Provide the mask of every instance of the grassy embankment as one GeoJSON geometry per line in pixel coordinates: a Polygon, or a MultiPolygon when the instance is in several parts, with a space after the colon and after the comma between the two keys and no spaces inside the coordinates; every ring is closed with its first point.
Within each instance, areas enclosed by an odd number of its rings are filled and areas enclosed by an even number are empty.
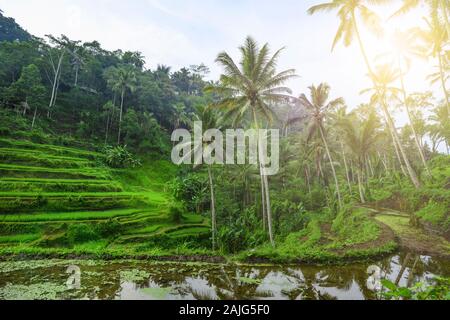
{"type": "Polygon", "coordinates": [[[0,253],[2,257],[19,254],[26,254],[32,256],[54,256],[85,255],[113,257],[204,253],[208,250],[202,249],[209,240],[208,220],[199,215],[183,213],[182,217],[177,217],[169,211],[173,203],[165,184],[176,174],[176,169],[167,161],[155,161],[147,163],[136,169],[110,169],[102,163],[102,154],[84,149],[32,142],[27,140],[19,140],[0,138],[0,253]]]}
{"type": "Polygon", "coordinates": [[[331,218],[325,214],[315,214],[305,229],[299,232],[291,234],[274,248],[269,245],[263,246],[252,251],[242,253],[239,258],[249,261],[271,261],[283,263],[311,262],[324,263],[331,263],[370,259],[391,253],[397,249],[397,245],[394,233],[384,225],[374,220],[371,216],[371,210],[363,207],[344,210],[335,218],[331,218]]]}

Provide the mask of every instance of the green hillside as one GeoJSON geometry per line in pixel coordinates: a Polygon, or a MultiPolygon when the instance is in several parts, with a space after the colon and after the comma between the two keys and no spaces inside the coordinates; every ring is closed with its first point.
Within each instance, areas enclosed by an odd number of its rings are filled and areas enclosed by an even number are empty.
{"type": "Polygon", "coordinates": [[[104,154],[86,149],[36,143],[26,140],[18,140],[2,138],[0,144],[0,247],[4,253],[16,253],[20,252],[57,254],[74,252],[102,254],[120,251],[124,255],[159,250],[169,251],[177,245],[193,243],[199,248],[210,240],[208,221],[200,215],[184,213],[177,218],[178,210],[165,184],[176,175],[176,168],[169,162],[160,160],[147,163],[136,169],[113,169],[104,165],[104,154]]]}

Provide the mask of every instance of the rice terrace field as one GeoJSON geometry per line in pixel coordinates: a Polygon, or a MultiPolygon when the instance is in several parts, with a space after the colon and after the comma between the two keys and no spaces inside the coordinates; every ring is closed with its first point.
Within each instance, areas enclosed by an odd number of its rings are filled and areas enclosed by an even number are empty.
{"type": "Polygon", "coordinates": [[[63,256],[68,252],[64,249],[59,250],[57,246],[70,247],[72,251],[81,254],[103,255],[109,252],[126,256],[128,251],[146,247],[151,248],[150,242],[168,238],[168,242],[182,243],[187,239],[197,238],[201,241],[209,238],[209,221],[199,215],[185,214],[179,218],[170,213],[171,197],[164,182],[174,173],[174,168],[168,161],[158,161],[135,170],[112,170],[101,163],[104,156],[100,153],[79,148],[73,148],[35,143],[25,140],[0,139],[0,169],[2,173],[0,180],[0,206],[2,214],[0,218],[0,249],[3,255],[25,252],[39,256],[63,256]],[[147,176],[141,174],[149,171],[158,171],[156,182],[154,173],[147,176]]]}

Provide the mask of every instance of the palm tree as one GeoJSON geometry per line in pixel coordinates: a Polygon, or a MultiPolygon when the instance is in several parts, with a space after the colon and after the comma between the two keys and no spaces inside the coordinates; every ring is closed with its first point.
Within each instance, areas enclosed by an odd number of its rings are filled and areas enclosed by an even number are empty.
{"type": "Polygon", "coordinates": [[[449,19],[450,11],[450,0],[403,0],[403,4],[402,4],[401,8],[396,11],[393,16],[396,16],[405,14],[414,8],[419,6],[421,2],[425,3],[429,7],[430,11],[430,15],[437,18],[441,16],[443,17],[444,23],[448,34],[450,34],[450,23],[449,19]]]}
{"type": "Polygon", "coordinates": [[[449,153],[450,141],[450,122],[448,121],[449,115],[447,108],[443,105],[435,107],[432,114],[429,118],[434,124],[429,125],[429,131],[431,135],[435,149],[437,148],[438,142],[444,141],[445,142],[447,154],[449,153]]]}
{"type": "Polygon", "coordinates": [[[401,91],[400,89],[390,86],[390,84],[397,80],[399,76],[399,72],[393,69],[388,65],[377,66],[375,71],[373,72],[371,77],[374,87],[362,91],[362,93],[371,92],[372,96],[371,100],[372,104],[376,104],[380,105],[386,119],[387,125],[390,130],[394,140],[394,144],[397,144],[398,149],[406,166],[410,178],[414,185],[418,188],[420,187],[420,183],[414,170],[411,165],[400,139],[394,122],[387,106],[387,100],[389,96],[392,98],[396,98],[401,91]]]}
{"type": "Polygon", "coordinates": [[[366,119],[360,119],[353,114],[349,117],[342,118],[338,120],[338,125],[344,132],[344,138],[348,147],[352,151],[357,163],[357,176],[360,199],[362,203],[365,203],[364,188],[363,190],[362,181],[363,169],[369,152],[373,147],[377,140],[378,136],[377,130],[379,126],[378,120],[373,110],[366,119]]]}
{"type": "Polygon", "coordinates": [[[411,61],[411,57],[420,53],[416,44],[416,38],[414,32],[409,31],[404,32],[398,31],[394,32],[393,41],[395,45],[395,54],[394,59],[395,59],[399,69],[402,97],[403,95],[403,103],[407,112],[410,127],[411,127],[416,145],[421,159],[428,176],[432,176],[426,161],[422,146],[421,146],[417,132],[415,128],[410,106],[410,101],[407,94],[404,77],[405,73],[403,66],[406,66],[405,69],[409,68],[411,61]]]}
{"type": "Polygon", "coordinates": [[[379,17],[367,7],[367,3],[374,4],[381,4],[386,3],[386,0],[334,0],[330,2],[316,5],[308,9],[308,13],[311,15],[321,11],[338,11],[337,15],[341,21],[334,39],[332,49],[336,46],[339,41],[343,40],[345,46],[348,47],[352,43],[355,34],[369,73],[372,73],[368,57],[362,39],[357,20],[357,14],[358,12],[364,24],[373,32],[378,35],[382,34],[382,30],[379,17]]]}
{"type": "Polygon", "coordinates": [[[317,133],[318,133],[325,149],[328,159],[330,163],[335,183],[336,190],[340,207],[342,208],[342,199],[338,180],[333,160],[327,140],[324,125],[324,119],[326,118],[329,111],[339,105],[345,104],[343,98],[338,98],[329,102],[328,102],[330,87],[327,83],[322,83],[317,87],[313,86],[309,87],[311,99],[309,100],[303,93],[299,98],[299,104],[308,110],[310,116],[309,137],[311,137],[317,133]]]}
{"type": "MultiPolygon", "coordinates": [[[[339,141],[341,147],[341,151],[345,169],[346,173],[347,182],[349,189],[350,193],[352,193],[352,187],[350,179],[349,168],[346,154],[344,144],[341,139],[337,138],[339,141]]],[[[337,109],[335,113],[331,115],[333,119],[336,124],[339,124],[342,120],[347,118],[348,116],[347,112],[347,108],[344,104],[343,106],[337,109]]],[[[338,128],[334,128],[336,132],[336,137],[340,137],[339,126],[336,127],[338,128]]]]}
{"type": "Polygon", "coordinates": [[[126,91],[129,90],[132,92],[136,91],[137,81],[135,68],[130,65],[124,65],[119,67],[113,67],[106,72],[105,76],[108,84],[111,89],[116,92],[120,93],[121,97],[120,112],[119,119],[118,138],[117,143],[120,144],[121,132],[121,126],[123,115],[123,111],[124,99],[126,91]]]}
{"type": "Polygon", "coordinates": [[[186,124],[190,121],[189,120],[188,113],[186,112],[186,108],[184,104],[182,103],[178,103],[174,105],[173,106],[173,122],[174,130],[178,129],[181,125],[186,124]]]}
{"type": "MultiPolygon", "coordinates": [[[[331,2],[322,4],[311,7],[308,11],[309,15],[321,11],[329,11],[338,10],[338,16],[340,20],[340,24],[333,44],[333,48],[342,38],[344,41],[344,45],[349,46],[353,40],[354,34],[356,34],[360,49],[362,54],[371,79],[372,79],[374,88],[381,88],[381,92],[377,89],[375,91],[382,94],[380,97],[377,93],[373,96],[376,98],[381,98],[381,103],[391,134],[393,135],[394,145],[402,150],[402,154],[407,164],[409,174],[417,188],[419,183],[415,174],[411,167],[402,147],[399,140],[394,123],[387,109],[385,95],[387,92],[384,90],[389,82],[376,82],[377,80],[383,80],[383,75],[387,77],[388,73],[380,74],[375,74],[371,66],[361,37],[356,18],[356,12],[359,12],[364,23],[374,32],[380,34],[382,32],[377,15],[367,8],[366,3],[379,4],[388,2],[384,0],[334,0],[331,2]]],[[[399,159],[401,165],[401,159],[399,159]]]]}
{"type": "Polygon", "coordinates": [[[373,98],[381,104],[387,122],[394,139],[400,149],[411,179],[416,187],[420,186],[418,179],[408,160],[401,144],[393,121],[387,108],[386,101],[386,95],[392,88],[388,89],[387,85],[399,76],[392,77],[394,74],[385,67],[378,69],[376,73],[372,69],[364,46],[361,37],[356,19],[357,10],[366,24],[370,21],[369,27],[376,33],[382,33],[381,29],[379,25],[379,19],[376,14],[369,10],[365,3],[383,4],[387,1],[381,0],[366,1],[362,0],[334,0],[331,2],[311,7],[308,11],[311,15],[319,11],[325,11],[338,10],[338,15],[341,21],[340,25],[333,44],[333,48],[343,37],[345,46],[350,46],[353,39],[353,35],[356,34],[360,48],[362,54],[371,79],[373,83],[375,93],[373,98]]]}
{"type": "MultiPolygon", "coordinates": [[[[226,52],[220,53],[215,61],[223,67],[224,72],[221,76],[218,85],[208,87],[206,90],[217,94],[221,98],[214,106],[224,109],[226,118],[232,118],[234,125],[247,116],[251,117],[255,128],[259,129],[264,121],[270,122],[275,118],[270,105],[281,103],[290,99],[291,89],[281,86],[295,76],[295,70],[291,69],[277,73],[276,68],[278,58],[283,49],[278,50],[272,57],[267,43],[260,47],[253,38],[247,37],[244,45],[240,47],[241,58],[239,67],[226,52]]],[[[258,141],[259,158],[258,162],[261,178],[262,196],[266,204],[265,208],[267,215],[270,241],[274,246],[274,241],[272,232],[271,211],[268,182],[267,176],[261,160],[261,141],[258,141]]]]}
{"type": "Polygon", "coordinates": [[[70,50],[71,57],[72,55],[71,63],[73,67],[75,72],[75,76],[74,85],[76,87],[78,86],[79,72],[83,67],[85,64],[83,56],[83,47],[78,47],[71,51],[70,50]]]}
{"type": "MultiPolygon", "coordinates": [[[[196,109],[192,122],[197,121],[202,122],[202,126],[203,130],[216,129],[220,129],[221,125],[219,117],[216,110],[200,105],[196,109]]],[[[212,169],[212,164],[208,164],[207,166],[209,186],[210,187],[211,213],[212,242],[212,247],[214,251],[216,247],[217,222],[216,221],[216,205],[215,200],[214,181],[212,169]]],[[[192,156],[205,149],[210,143],[205,141],[201,144],[197,144],[191,141],[187,141],[183,146],[190,145],[190,152],[184,155],[183,159],[192,159],[192,156]]],[[[195,165],[196,168],[199,165],[195,165]]]]}
{"type": "Polygon", "coordinates": [[[449,35],[446,30],[439,21],[436,17],[432,17],[431,20],[432,21],[425,19],[428,28],[425,30],[420,29],[416,29],[416,33],[420,39],[422,43],[422,54],[426,57],[432,57],[437,58],[438,62],[440,79],[445,99],[446,105],[450,114],[450,98],[446,86],[445,66],[446,58],[445,60],[446,55],[445,46],[449,39],[449,35]]]}

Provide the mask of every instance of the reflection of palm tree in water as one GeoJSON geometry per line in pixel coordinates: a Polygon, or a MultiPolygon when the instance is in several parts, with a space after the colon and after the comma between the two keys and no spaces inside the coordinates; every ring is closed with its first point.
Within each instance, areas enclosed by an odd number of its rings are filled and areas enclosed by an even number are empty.
{"type": "Polygon", "coordinates": [[[253,268],[246,270],[243,268],[237,268],[233,267],[226,270],[225,267],[222,267],[220,275],[214,278],[212,282],[215,287],[217,296],[223,300],[242,300],[260,298],[264,298],[271,295],[266,292],[258,291],[260,284],[270,272],[269,268],[253,269],[253,268]]]}
{"type": "Polygon", "coordinates": [[[402,266],[399,272],[395,281],[395,284],[398,286],[400,282],[404,275],[405,271],[409,268],[408,272],[407,283],[407,287],[411,287],[413,284],[416,277],[423,278],[426,271],[426,263],[420,259],[420,256],[415,254],[407,253],[402,262],[402,266]]]}
{"type": "Polygon", "coordinates": [[[351,286],[352,280],[351,272],[343,272],[338,268],[321,269],[314,267],[306,267],[299,270],[288,269],[286,273],[290,278],[295,281],[297,286],[295,289],[287,291],[282,291],[282,294],[286,296],[291,300],[334,300],[338,298],[328,293],[320,291],[316,286],[327,287],[332,287],[344,290],[348,290],[351,286]]]}

